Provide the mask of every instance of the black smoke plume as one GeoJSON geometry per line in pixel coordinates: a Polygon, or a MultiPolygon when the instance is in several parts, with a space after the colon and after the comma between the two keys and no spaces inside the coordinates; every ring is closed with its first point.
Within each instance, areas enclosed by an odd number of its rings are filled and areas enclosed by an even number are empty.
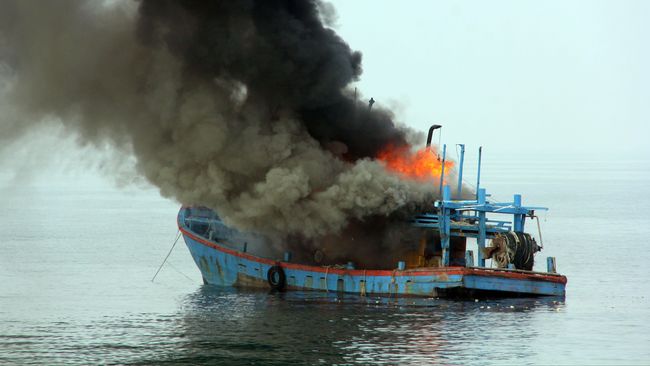
{"type": "Polygon", "coordinates": [[[326,27],[320,20],[318,2],[301,0],[287,1],[168,1],[147,0],[142,2],[139,10],[138,35],[144,43],[154,47],[165,46],[182,62],[183,71],[190,77],[202,80],[218,77],[236,80],[246,87],[249,98],[260,99],[269,109],[271,119],[285,110],[299,119],[311,137],[324,145],[333,141],[345,144],[348,158],[354,160],[366,157],[374,157],[378,150],[390,143],[397,145],[406,144],[404,131],[396,127],[388,110],[371,112],[365,108],[358,108],[353,99],[344,93],[346,87],[361,75],[361,53],[353,51],[332,29],[326,27]]]}
{"type": "Polygon", "coordinates": [[[138,171],[164,195],[187,205],[203,205],[216,209],[226,223],[243,230],[254,230],[279,239],[290,237],[315,238],[336,235],[351,222],[362,226],[430,199],[435,184],[410,181],[391,173],[373,158],[386,145],[399,146],[411,143],[415,133],[395,124],[391,111],[357,102],[349,85],[361,75],[361,54],[352,50],[323,20],[320,2],[303,0],[180,1],[156,0],[103,2],[76,0],[2,0],[0,19],[0,129],[2,139],[13,139],[42,123],[59,123],[78,135],[83,144],[106,145],[136,158],[138,171]]]}

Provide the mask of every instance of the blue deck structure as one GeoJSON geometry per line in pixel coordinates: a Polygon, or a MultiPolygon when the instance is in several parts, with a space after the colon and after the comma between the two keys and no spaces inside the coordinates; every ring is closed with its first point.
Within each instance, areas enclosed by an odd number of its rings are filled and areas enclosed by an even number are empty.
{"type": "MultiPolygon", "coordinates": [[[[417,214],[411,221],[411,225],[436,234],[441,255],[427,262],[421,255],[419,263],[397,262],[393,269],[358,269],[352,264],[333,266],[311,265],[292,262],[290,253],[284,253],[284,259],[271,258],[249,252],[247,246],[251,238],[225,225],[214,211],[203,207],[182,207],[178,215],[178,226],[193,257],[202,274],[205,283],[223,286],[271,288],[281,290],[307,290],[389,296],[421,296],[428,297],[451,296],[564,296],[567,278],[555,272],[555,258],[548,258],[548,272],[532,272],[532,254],[540,249],[529,235],[524,233],[526,218],[535,218],[535,211],[547,208],[523,206],[520,195],[514,195],[512,202],[492,202],[484,189],[479,187],[474,200],[452,199],[450,185],[443,185],[441,199],[435,202],[435,212],[417,214]],[[485,267],[486,255],[493,255],[501,252],[502,268],[485,267]],[[466,238],[475,238],[478,245],[477,262],[474,264],[474,253],[466,250],[466,238]],[[488,214],[512,215],[512,221],[488,218],[488,214]],[[492,240],[493,247],[486,247],[487,240],[492,240]],[[521,256],[522,249],[527,256],[521,256]]],[[[462,154],[457,193],[460,192],[462,173],[462,154]]]]}

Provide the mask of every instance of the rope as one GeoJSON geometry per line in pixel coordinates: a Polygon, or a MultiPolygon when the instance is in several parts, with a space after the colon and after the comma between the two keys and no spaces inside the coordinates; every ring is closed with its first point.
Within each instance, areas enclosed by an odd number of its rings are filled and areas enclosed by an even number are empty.
{"type": "Polygon", "coordinates": [[[535,252],[540,250],[535,241],[529,234],[521,233],[510,232],[498,236],[493,239],[493,245],[496,244],[495,240],[499,239],[499,244],[500,248],[492,254],[492,264],[499,268],[506,268],[510,264],[514,264],[516,269],[532,270],[534,265],[534,256],[535,252]]]}
{"type": "Polygon", "coordinates": [[[538,233],[540,241],[540,249],[543,249],[544,245],[543,246],[543,242],[541,230],[539,219],[539,217],[538,216],[534,216],[536,220],[537,223],[538,233]]]}
{"type": "Polygon", "coordinates": [[[493,264],[493,265],[496,264],[497,268],[503,268],[507,267],[507,264],[511,262],[509,251],[506,246],[505,250],[500,251],[495,254],[492,256],[493,264]]]}
{"type": "Polygon", "coordinates": [[[195,281],[195,280],[191,278],[187,275],[181,271],[176,267],[173,265],[171,261],[168,261],[168,265],[177,272],[186,278],[190,281],[194,283],[195,281]]]}
{"type": "Polygon", "coordinates": [[[180,239],[181,235],[180,229],[179,228],[178,234],[169,251],[167,255],[159,267],[152,279],[151,282],[153,282],[157,276],[167,260],[171,254],[175,246],[179,239],[180,239]]]}

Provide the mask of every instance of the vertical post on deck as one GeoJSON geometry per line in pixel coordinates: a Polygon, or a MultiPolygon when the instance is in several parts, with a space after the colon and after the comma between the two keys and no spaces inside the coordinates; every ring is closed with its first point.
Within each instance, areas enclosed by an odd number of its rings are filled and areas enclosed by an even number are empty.
{"type": "Polygon", "coordinates": [[[443,188],[442,203],[441,208],[440,227],[441,225],[440,232],[441,238],[442,258],[443,266],[449,266],[450,260],[450,209],[446,208],[445,202],[449,201],[451,198],[451,188],[446,184],[443,188]]]}
{"type": "Polygon", "coordinates": [[[459,170],[458,177],[457,190],[456,195],[459,200],[461,199],[462,185],[463,169],[464,161],[465,145],[463,144],[458,144],[460,147],[460,155],[459,170]]]}
{"type": "Polygon", "coordinates": [[[482,150],[482,146],[479,147],[478,157],[478,161],[477,180],[476,188],[477,194],[477,201],[479,198],[480,181],[481,175],[481,168],[482,150]]]}
{"type": "MultiPolygon", "coordinates": [[[[486,241],[486,213],[483,211],[478,211],[479,221],[479,234],[477,239],[478,253],[477,252],[478,266],[481,267],[485,267],[485,261],[483,251],[485,247],[486,241]]],[[[477,202],[478,206],[485,205],[486,201],[486,190],[482,188],[477,190],[477,202]]]]}
{"type": "Polygon", "coordinates": [[[442,196],[443,194],[443,186],[445,169],[446,151],[446,144],[444,144],[443,147],[442,162],[440,179],[439,186],[439,191],[442,196]]]}
{"type": "Polygon", "coordinates": [[[547,272],[550,273],[556,273],[556,261],[555,257],[547,257],[547,272]]]}
{"type": "MultiPolygon", "coordinates": [[[[514,217],[513,228],[515,232],[523,232],[524,230],[524,215],[522,214],[514,214],[514,217]]],[[[519,194],[515,194],[513,200],[513,205],[516,209],[521,207],[521,195],[519,194]]]]}

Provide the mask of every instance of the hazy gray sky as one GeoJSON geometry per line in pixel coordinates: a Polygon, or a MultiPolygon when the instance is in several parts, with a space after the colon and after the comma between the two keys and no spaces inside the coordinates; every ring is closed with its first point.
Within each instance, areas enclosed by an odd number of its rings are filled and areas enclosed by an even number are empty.
{"type": "MultiPolygon", "coordinates": [[[[466,143],[472,160],[478,145],[484,145],[488,153],[552,151],[560,153],[593,153],[600,156],[624,152],[635,158],[650,158],[648,139],[650,135],[650,64],[649,37],[650,1],[533,1],[333,0],[338,15],[334,29],[355,49],[362,51],[364,73],[358,84],[366,99],[372,96],[381,104],[392,106],[400,121],[424,132],[431,123],[444,124],[443,141],[449,144],[466,143]]],[[[15,171],[10,166],[70,167],[78,165],[80,159],[94,160],[87,150],[75,147],[71,139],[55,141],[54,135],[65,135],[46,131],[47,138],[29,135],[26,140],[37,141],[31,144],[17,143],[10,155],[0,156],[0,174],[15,171]],[[49,147],[55,144],[58,148],[53,152],[49,147]]]]}
{"type": "Polygon", "coordinates": [[[544,150],[551,149],[561,152],[633,152],[640,156],[650,157],[648,143],[650,115],[650,64],[649,37],[650,1],[443,1],[421,0],[398,1],[356,0],[335,0],[334,5],[338,14],[336,29],[353,48],[362,51],[364,71],[359,87],[367,98],[374,97],[378,103],[398,104],[398,119],[423,131],[433,122],[444,125],[443,140],[450,144],[463,142],[473,146],[484,145],[492,151],[544,150]]]}

